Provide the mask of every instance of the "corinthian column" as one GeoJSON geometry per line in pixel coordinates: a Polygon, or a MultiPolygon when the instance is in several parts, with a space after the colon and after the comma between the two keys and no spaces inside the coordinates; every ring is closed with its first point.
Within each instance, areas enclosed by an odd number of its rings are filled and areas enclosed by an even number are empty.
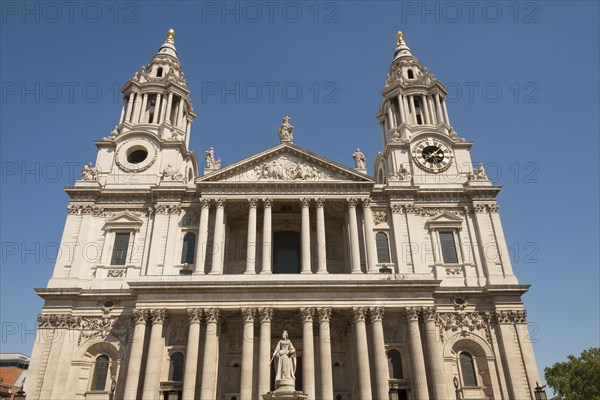
{"type": "Polygon", "coordinates": [[[262,263],[261,274],[272,274],[271,268],[272,264],[271,265],[272,256],[271,252],[272,250],[271,246],[272,236],[271,223],[272,199],[264,199],[263,202],[264,209],[263,222],[263,234],[262,241],[263,239],[262,250],[262,263]]]}
{"type": "Polygon", "coordinates": [[[224,199],[217,199],[217,205],[215,221],[213,244],[212,253],[212,264],[210,274],[222,274],[222,265],[224,257],[223,225],[224,223],[224,199]]]}
{"type": "Polygon", "coordinates": [[[210,205],[210,201],[207,199],[200,199],[201,209],[199,225],[199,232],[196,253],[195,265],[194,274],[205,274],[205,266],[208,232],[208,224],[210,205]]]}
{"type": "Polygon", "coordinates": [[[301,273],[311,273],[310,245],[310,215],[309,210],[310,200],[311,199],[307,198],[300,199],[302,208],[302,214],[301,237],[301,273]]]}
{"type": "Polygon", "coordinates": [[[189,330],[187,348],[185,358],[185,367],[183,385],[183,391],[182,400],[194,400],[197,375],[198,358],[200,334],[200,324],[203,310],[196,308],[191,309],[187,309],[189,320],[189,330]]]}
{"type": "Polygon", "coordinates": [[[242,308],[242,313],[244,321],[242,340],[242,363],[240,389],[240,400],[252,400],[253,359],[254,339],[254,323],[255,309],[251,308],[242,308]]]}
{"type": "Polygon", "coordinates": [[[326,256],[326,235],[325,226],[324,207],[324,203],[325,199],[321,198],[316,198],[317,212],[317,242],[318,268],[317,273],[327,273],[326,256]]]}
{"type": "Polygon", "coordinates": [[[370,307],[369,312],[371,320],[371,325],[373,342],[373,346],[376,377],[376,391],[378,399],[387,399],[389,396],[389,375],[388,362],[385,347],[385,343],[382,319],[383,321],[384,307],[370,307]]]}
{"type": "Polygon", "coordinates": [[[148,353],[146,364],[146,370],[143,385],[142,399],[147,400],[157,400],[159,396],[160,366],[161,367],[163,349],[162,342],[162,332],[164,323],[166,319],[166,309],[152,309],[150,312],[152,323],[148,353]]]}
{"type": "Polygon", "coordinates": [[[247,247],[246,274],[255,274],[256,248],[256,235],[257,213],[257,200],[252,197],[249,201],[249,215],[248,222],[247,243],[247,247]]]}
{"type": "Polygon", "coordinates": [[[423,307],[423,315],[425,323],[427,346],[427,352],[431,375],[431,384],[433,388],[433,394],[436,399],[444,399],[449,398],[447,391],[447,386],[448,382],[444,379],[443,358],[443,354],[440,345],[439,336],[436,321],[437,312],[435,307],[423,307]]]}
{"type": "Polygon", "coordinates": [[[204,354],[202,373],[200,400],[216,400],[217,366],[216,364],[217,360],[218,334],[218,327],[220,315],[220,310],[216,308],[203,309],[206,317],[206,328],[204,354]]]}
{"type": "Polygon", "coordinates": [[[260,320],[260,331],[259,354],[258,391],[259,397],[270,391],[270,367],[269,367],[271,351],[271,322],[273,314],[273,308],[259,308],[258,313],[260,320]]]}
{"type": "Polygon", "coordinates": [[[124,399],[131,400],[136,399],[138,389],[141,367],[144,344],[144,340],[146,329],[146,325],[148,314],[146,310],[136,310],[134,312],[134,316],[135,324],[132,344],[129,359],[124,395],[124,399]]]}
{"type": "Polygon", "coordinates": [[[428,400],[429,398],[427,383],[427,378],[424,360],[424,356],[419,323],[419,309],[415,307],[407,307],[405,310],[405,315],[408,328],[409,346],[411,362],[412,375],[412,385],[413,397],[416,399],[428,400]]]}
{"type": "Polygon", "coordinates": [[[300,310],[302,315],[303,325],[302,373],[304,394],[305,392],[308,396],[308,400],[315,400],[315,386],[314,353],[313,322],[314,308],[301,308],[300,310]]]}
{"type": "Polygon", "coordinates": [[[332,358],[331,357],[331,334],[330,329],[331,307],[325,307],[316,309],[319,315],[319,339],[320,361],[321,389],[320,400],[333,400],[332,358]]]}
{"type": "Polygon", "coordinates": [[[378,273],[377,264],[377,256],[375,243],[373,214],[370,205],[372,200],[368,199],[363,199],[363,207],[365,226],[365,236],[367,252],[368,273],[378,273]]]}
{"type": "Polygon", "coordinates": [[[362,400],[369,400],[372,398],[370,374],[369,359],[367,338],[365,318],[366,316],[366,309],[362,307],[352,307],[352,314],[354,323],[355,339],[358,369],[358,375],[359,397],[362,400]]]}
{"type": "Polygon", "coordinates": [[[350,228],[350,239],[351,257],[351,261],[352,273],[361,273],[360,256],[359,241],[357,221],[356,206],[356,199],[351,198],[347,200],[348,202],[348,216],[350,228]]]}

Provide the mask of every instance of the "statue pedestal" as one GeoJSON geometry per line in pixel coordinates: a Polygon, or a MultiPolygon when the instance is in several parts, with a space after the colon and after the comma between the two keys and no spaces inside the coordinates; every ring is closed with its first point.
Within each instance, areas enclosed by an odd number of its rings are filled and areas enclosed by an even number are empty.
{"type": "Polygon", "coordinates": [[[289,391],[279,391],[279,389],[272,392],[267,393],[262,395],[262,400],[306,400],[308,397],[308,395],[302,392],[296,391],[295,390],[289,391]]]}

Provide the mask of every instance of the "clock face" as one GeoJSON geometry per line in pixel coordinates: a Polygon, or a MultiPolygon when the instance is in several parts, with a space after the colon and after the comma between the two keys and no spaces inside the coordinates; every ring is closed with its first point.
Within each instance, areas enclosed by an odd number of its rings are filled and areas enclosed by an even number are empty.
{"type": "Polygon", "coordinates": [[[424,141],[418,142],[414,148],[412,153],[415,160],[420,167],[428,171],[436,173],[446,170],[450,166],[453,156],[451,149],[441,142],[435,139],[425,139],[424,141]]]}

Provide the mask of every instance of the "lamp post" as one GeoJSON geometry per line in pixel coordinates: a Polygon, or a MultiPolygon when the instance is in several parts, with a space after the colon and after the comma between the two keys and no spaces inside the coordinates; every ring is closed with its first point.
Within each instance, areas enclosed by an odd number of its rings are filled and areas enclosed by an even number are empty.
{"type": "Polygon", "coordinates": [[[456,400],[461,400],[461,392],[459,386],[459,379],[455,376],[453,379],[453,383],[455,388],[455,392],[456,400]]]}
{"type": "Polygon", "coordinates": [[[534,390],[535,399],[538,400],[547,400],[547,396],[545,390],[543,389],[547,386],[546,385],[540,386],[538,382],[536,382],[536,386],[534,390]]]}

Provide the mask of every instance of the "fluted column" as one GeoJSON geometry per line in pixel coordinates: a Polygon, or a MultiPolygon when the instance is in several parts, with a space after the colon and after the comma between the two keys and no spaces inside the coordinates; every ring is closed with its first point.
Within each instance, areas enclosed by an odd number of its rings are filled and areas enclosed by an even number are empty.
{"type": "Polygon", "coordinates": [[[450,122],[447,110],[446,101],[445,99],[441,99],[442,108],[445,120],[447,125],[450,126],[450,122]]]}
{"type": "Polygon", "coordinates": [[[145,123],[146,105],[147,107],[148,94],[146,93],[145,92],[142,96],[142,102],[139,115],[138,118],[138,123],[145,123]]]}
{"type": "Polygon", "coordinates": [[[427,353],[431,375],[431,381],[430,383],[433,389],[433,394],[436,399],[444,399],[449,398],[447,391],[447,387],[448,383],[444,377],[443,360],[443,354],[441,349],[436,321],[437,312],[435,307],[423,307],[423,316],[425,323],[427,346],[427,353]]]}
{"type": "Polygon", "coordinates": [[[320,400],[333,400],[332,360],[331,351],[331,341],[330,320],[332,311],[331,307],[324,307],[322,308],[317,308],[319,320],[319,340],[321,387],[320,400]]]}
{"type": "Polygon", "coordinates": [[[409,95],[408,98],[409,106],[412,117],[412,124],[416,125],[417,123],[416,108],[414,102],[414,95],[409,95]]]}
{"type": "Polygon", "coordinates": [[[125,400],[136,400],[140,376],[146,328],[148,313],[146,310],[136,310],[134,312],[135,325],[133,335],[133,339],[129,356],[129,360],[124,395],[123,394],[125,400]]]}
{"type": "Polygon", "coordinates": [[[350,228],[350,239],[351,259],[351,263],[352,273],[361,273],[360,256],[359,241],[357,221],[356,206],[356,199],[351,198],[347,200],[348,202],[348,216],[350,228]]]}
{"type": "Polygon", "coordinates": [[[260,319],[260,331],[259,354],[258,388],[258,395],[261,396],[270,391],[270,365],[269,367],[271,351],[271,322],[273,315],[273,308],[258,308],[258,315],[260,319]]]}
{"type": "Polygon", "coordinates": [[[184,99],[182,98],[181,97],[179,102],[178,109],[178,113],[176,125],[178,127],[181,129],[184,129],[183,122],[182,124],[183,119],[184,109],[184,99]]]}
{"type": "Polygon", "coordinates": [[[242,308],[242,313],[244,321],[242,343],[242,362],[240,388],[240,400],[252,400],[253,365],[254,333],[254,318],[256,310],[253,308],[242,308]]]}
{"type": "Polygon", "coordinates": [[[398,94],[397,99],[398,99],[399,111],[400,122],[399,125],[405,123],[406,123],[406,117],[404,111],[403,99],[401,94],[398,94]]]}
{"type": "Polygon", "coordinates": [[[145,374],[143,385],[142,399],[147,400],[158,400],[159,396],[160,369],[162,361],[163,348],[162,347],[162,332],[164,323],[166,319],[166,309],[152,309],[150,312],[152,324],[145,374]]]}
{"type": "Polygon", "coordinates": [[[317,242],[318,268],[317,273],[328,273],[327,269],[326,258],[326,232],[325,227],[324,204],[325,198],[316,198],[317,226],[317,242]]]}
{"type": "Polygon", "coordinates": [[[302,366],[303,390],[308,396],[308,400],[315,400],[315,374],[313,325],[314,308],[300,308],[303,322],[303,333],[302,366]]]}
{"type": "Polygon", "coordinates": [[[210,274],[222,274],[222,266],[224,255],[223,227],[224,221],[224,207],[225,199],[216,199],[216,211],[214,233],[213,243],[212,250],[212,264],[210,274]]]}
{"type": "Polygon", "coordinates": [[[366,309],[362,307],[352,307],[352,313],[354,325],[356,353],[357,359],[358,375],[359,397],[362,400],[370,400],[372,397],[369,361],[368,344],[365,319],[366,317],[366,309]]]}
{"type": "Polygon", "coordinates": [[[196,251],[195,264],[194,274],[205,274],[205,269],[206,254],[208,235],[208,225],[210,206],[210,201],[207,199],[200,199],[201,209],[199,225],[199,231],[196,251]]]}
{"type": "Polygon", "coordinates": [[[409,347],[411,362],[411,370],[413,398],[421,400],[428,400],[429,398],[427,383],[427,378],[424,360],[424,356],[422,343],[419,324],[419,309],[415,307],[409,307],[405,309],[405,316],[408,327],[409,347]]]}
{"type": "Polygon", "coordinates": [[[263,199],[264,214],[263,217],[262,257],[262,261],[261,274],[268,274],[272,273],[272,231],[271,223],[272,199],[263,199]]]}
{"type": "Polygon", "coordinates": [[[310,241],[310,214],[309,210],[310,200],[309,198],[301,198],[302,215],[301,234],[301,273],[311,273],[310,241]]]}
{"type": "Polygon", "coordinates": [[[125,122],[130,122],[131,115],[132,113],[133,103],[135,95],[135,93],[131,91],[128,100],[128,102],[125,119],[125,122]]]}
{"type": "Polygon", "coordinates": [[[247,250],[246,269],[245,274],[255,274],[256,252],[256,236],[257,214],[257,199],[251,198],[249,201],[249,216],[248,221],[247,244],[247,250]]]}
{"type": "Polygon", "coordinates": [[[424,116],[424,122],[425,124],[429,124],[431,123],[430,119],[428,102],[427,101],[427,97],[426,95],[422,95],[421,97],[423,106],[422,108],[424,116]]]}
{"type": "Polygon", "coordinates": [[[216,400],[217,369],[217,359],[218,337],[218,327],[220,315],[220,310],[216,308],[203,309],[206,317],[206,328],[204,354],[202,372],[200,400],[216,400]]]}
{"type": "Polygon", "coordinates": [[[435,105],[438,124],[445,123],[444,118],[441,106],[441,102],[440,97],[438,93],[435,93],[434,98],[435,105]]]}
{"type": "Polygon", "coordinates": [[[171,92],[169,92],[167,100],[167,103],[165,111],[165,119],[166,123],[171,124],[171,111],[172,107],[173,93],[171,92]]]}
{"type": "Polygon", "coordinates": [[[363,208],[365,228],[365,236],[367,252],[367,267],[369,273],[378,273],[377,262],[377,252],[375,243],[374,224],[373,214],[370,205],[372,200],[368,199],[363,199],[363,208]]]}
{"type": "Polygon", "coordinates": [[[200,326],[202,315],[202,309],[192,308],[187,310],[189,319],[189,329],[187,346],[185,358],[185,366],[183,384],[183,389],[182,400],[194,400],[195,396],[195,389],[196,385],[199,347],[200,335],[200,326]]]}
{"type": "Polygon", "coordinates": [[[389,370],[385,345],[383,323],[384,307],[370,307],[369,311],[371,322],[375,368],[376,382],[376,391],[378,399],[389,399],[389,370]]]}

